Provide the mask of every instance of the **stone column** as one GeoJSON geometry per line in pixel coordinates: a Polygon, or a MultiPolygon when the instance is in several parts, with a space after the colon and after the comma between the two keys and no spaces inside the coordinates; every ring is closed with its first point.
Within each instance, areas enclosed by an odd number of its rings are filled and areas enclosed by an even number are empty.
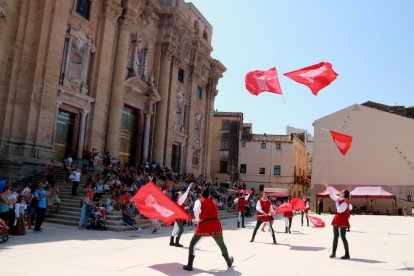
{"type": "Polygon", "coordinates": [[[150,136],[151,124],[151,119],[152,113],[150,110],[149,112],[145,112],[145,123],[144,134],[143,153],[143,162],[150,161],[149,159],[148,161],[149,145],[150,136]]]}
{"type": "Polygon", "coordinates": [[[113,75],[112,87],[109,104],[109,114],[107,123],[106,144],[106,150],[109,151],[114,158],[118,158],[119,154],[121,125],[122,121],[122,112],[124,104],[124,95],[125,75],[127,67],[128,49],[130,40],[129,25],[128,20],[120,19],[119,33],[113,75]]]}
{"type": "Polygon", "coordinates": [[[155,120],[154,147],[153,145],[153,161],[165,164],[164,155],[165,151],[166,139],[168,128],[167,118],[168,106],[168,101],[170,89],[170,76],[172,56],[172,45],[168,43],[163,43],[161,46],[161,60],[159,76],[159,84],[158,89],[161,99],[161,100],[157,105],[157,112],[155,120]]]}
{"type": "Polygon", "coordinates": [[[78,146],[77,151],[76,158],[81,159],[84,146],[85,135],[86,121],[86,116],[87,116],[89,112],[85,110],[82,110],[81,112],[81,116],[78,141],[78,146]]]}

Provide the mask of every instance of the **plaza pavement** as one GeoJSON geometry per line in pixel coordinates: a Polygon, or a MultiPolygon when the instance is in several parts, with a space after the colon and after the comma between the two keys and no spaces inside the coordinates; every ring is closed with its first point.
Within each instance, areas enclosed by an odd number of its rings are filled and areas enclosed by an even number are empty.
{"type": "MultiPolygon", "coordinates": [[[[0,244],[0,276],[17,275],[56,275],[87,276],[100,275],[251,275],[345,275],[349,276],[370,275],[414,275],[414,217],[378,216],[351,216],[351,232],[347,233],[350,249],[351,260],[330,259],[332,236],[331,215],[321,215],[326,224],[326,228],[301,227],[299,214],[293,218],[292,234],[284,234],[284,222],[281,217],[275,221],[276,237],[278,244],[274,245],[269,232],[258,231],[254,244],[249,242],[255,222],[254,218],[249,218],[246,224],[247,228],[236,229],[236,219],[227,219],[222,221],[224,229],[224,238],[230,254],[235,260],[232,268],[228,269],[218,247],[211,238],[205,238],[200,244],[194,262],[194,271],[190,272],[182,270],[182,266],[187,262],[188,246],[195,227],[185,227],[185,232],[181,239],[184,248],[169,247],[169,236],[173,227],[163,227],[159,233],[151,234],[149,229],[144,229],[139,233],[131,231],[123,232],[88,230],[80,230],[75,227],[45,223],[43,233],[34,233],[30,231],[24,236],[15,236],[6,243],[0,244]]],[[[344,252],[341,240],[339,240],[337,256],[342,256],[344,252]]]]}

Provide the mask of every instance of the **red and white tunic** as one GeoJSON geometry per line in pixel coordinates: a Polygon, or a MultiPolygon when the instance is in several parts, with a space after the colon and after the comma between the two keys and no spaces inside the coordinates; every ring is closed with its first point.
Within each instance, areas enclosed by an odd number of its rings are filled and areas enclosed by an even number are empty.
{"type": "Polygon", "coordinates": [[[195,202],[194,209],[194,213],[195,219],[198,223],[196,230],[194,235],[201,236],[222,236],[222,226],[220,220],[218,220],[218,213],[216,204],[214,200],[210,198],[201,198],[195,202]]]}
{"type": "Polygon", "coordinates": [[[350,216],[350,211],[352,210],[352,206],[349,201],[349,200],[345,198],[339,197],[335,195],[331,188],[332,187],[328,187],[328,191],[331,198],[335,201],[336,207],[336,213],[331,224],[333,226],[339,228],[350,228],[349,220],[350,216]]]}
{"type": "Polygon", "coordinates": [[[271,221],[271,219],[272,219],[270,215],[263,215],[264,213],[268,214],[273,213],[274,210],[270,200],[264,200],[263,198],[259,200],[258,201],[256,207],[257,213],[258,211],[257,220],[264,221],[271,221]]]}
{"type": "Polygon", "coordinates": [[[244,196],[240,196],[234,200],[234,203],[236,203],[238,207],[237,206],[238,212],[243,212],[245,211],[246,203],[250,195],[249,193],[248,195],[244,196]]]}

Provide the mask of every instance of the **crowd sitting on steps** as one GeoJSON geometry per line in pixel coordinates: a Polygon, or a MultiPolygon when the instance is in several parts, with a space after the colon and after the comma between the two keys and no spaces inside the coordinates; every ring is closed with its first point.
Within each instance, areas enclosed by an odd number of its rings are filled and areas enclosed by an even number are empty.
{"type": "MultiPolygon", "coordinates": [[[[212,197],[216,200],[219,209],[235,209],[235,193],[229,193],[229,188],[244,188],[231,185],[228,180],[220,184],[219,179],[214,179],[203,176],[196,177],[192,174],[179,174],[168,168],[154,162],[146,162],[140,166],[122,166],[119,162],[113,161],[108,151],[103,158],[103,168],[102,172],[96,172],[97,167],[95,161],[100,158],[96,152],[92,163],[82,162],[82,167],[76,167],[73,158],[69,155],[64,160],[63,178],[65,182],[72,182],[72,195],[78,195],[78,186],[83,189],[80,191],[82,209],[79,227],[86,227],[88,223],[105,218],[107,212],[117,211],[122,212],[124,222],[134,228],[140,230],[139,223],[142,216],[133,204],[128,204],[129,200],[142,186],[151,181],[158,185],[160,189],[175,201],[180,191],[185,191],[190,183],[195,183],[188,195],[188,211],[191,215],[192,206],[197,198],[195,189],[208,188],[212,197]],[[94,174],[88,173],[86,181],[81,184],[81,173],[94,172],[94,174]],[[78,182],[75,186],[73,182],[78,182]]],[[[46,212],[51,213],[59,212],[60,201],[58,184],[54,179],[54,161],[52,158],[42,169],[43,178],[37,183],[28,182],[22,187],[12,187],[6,177],[0,179],[0,224],[5,224],[8,234],[25,235],[26,229],[33,229],[35,233],[42,232],[42,225],[46,212]]],[[[159,230],[158,221],[152,221],[153,233],[159,230]]],[[[184,223],[190,225],[191,221],[184,223]]]]}

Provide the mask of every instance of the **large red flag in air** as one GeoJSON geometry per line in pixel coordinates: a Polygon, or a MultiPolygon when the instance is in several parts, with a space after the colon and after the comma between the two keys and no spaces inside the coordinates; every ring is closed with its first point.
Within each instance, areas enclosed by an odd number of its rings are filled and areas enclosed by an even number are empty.
{"type": "Polygon", "coordinates": [[[245,75],[245,85],[247,90],[252,94],[257,96],[259,93],[266,92],[272,92],[278,94],[282,94],[282,93],[276,68],[273,67],[268,70],[264,71],[260,70],[251,71],[245,75]]]}
{"type": "Polygon", "coordinates": [[[321,219],[317,217],[313,216],[307,215],[308,218],[315,227],[324,227],[325,225],[324,221],[321,219]]]}
{"type": "Polygon", "coordinates": [[[326,62],[321,62],[321,63],[290,72],[283,74],[286,76],[297,82],[305,85],[309,87],[314,95],[316,96],[320,90],[329,85],[333,81],[335,80],[338,75],[337,73],[333,71],[331,63],[326,62]]]}
{"type": "Polygon", "coordinates": [[[291,198],[290,201],[293,210],[302,210],[306,208],[305,202],[302,199],[298,198],[291,198]]]}
{"type": "Polygon", "coordinates": [[[280,213],[291,212],[293,211],[293,208],[291,203],[290,202],[286,202],[284,203],[277,207],[277,208],[272,214],[272,215],[276,215],[280,213]]]}
{"type": "Polygon", "coordinates": [[[153,182],[149,182],[138,190],[138,192],[132,197],[130,201],[135,202],[136,206],[137,206],[140,213],[148,218],[153,219],[158,219],[163,220],[164,224],[168,225],[172,224],[175,220],[179,219],[184,220],[191,220],[190,216],[174,202],[161,191],[153,182]]]}
{"type": "Polygon", "coordinates": [[[345,155],[350,148],[352,143],[352,136],[350,136],[340,133],[330,130],[330,132],[332,136],[334,142],[337,146],[340,152],[344,155],[345,155]]]}

